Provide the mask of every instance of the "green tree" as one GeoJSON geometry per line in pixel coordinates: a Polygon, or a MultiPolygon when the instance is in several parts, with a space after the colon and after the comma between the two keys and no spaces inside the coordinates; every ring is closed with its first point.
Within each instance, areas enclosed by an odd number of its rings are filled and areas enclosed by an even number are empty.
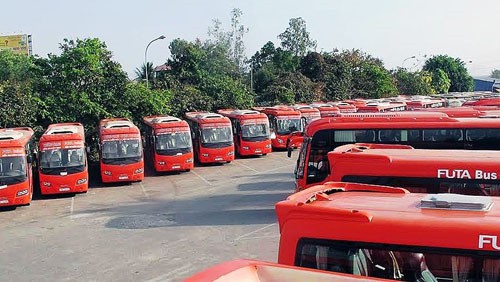
{"type": "Polygon", "coordinates": [[[124,102],[123,96],[126,91],[126,86],[128,82],[127,76],[118,63],[112,60],[111,52],[107,49],[105,44],[98,39],[79,39],[75,41],[65,39],[60,45],[61,55],[49,54],[48,58],[36,61],[42,70],[42,74],[45,80],[37,86],[40,96],[43,102],[39,112],[41,125],[46,126],[50,123],[59,122],[80,122],[85,125],[88,135],[94,134],[100,118],[118,116],[125,114],[130,105],[124,102]]]}
{"type": "Polygon", "coordinates": [[[291,18],[289,21],[289,25],[284,32],[278,35],[278,39],[281,39],[281,44],[284,50],[291,51],[294,56],[304,56],[308,50],[315,49],[317,45],[316,41],[311,39],[306,27],[306,22],[300,17],[298,18],[291,18]]]}
{"type": "Polygon", "coordinates": [[[445,55],[438,55],[428,59],[425,63],[423,70],[433,73],[440,69],[445,72],[449,79],[451,83],[449,91],[456,92],[473,91],[473,78],[469,75],[464,63],[461,59],[457,58],[453,58],[449,56],[445,55]]]}
{"type": "Polygon", "coordinates": [[[301,73],[310,79],[315,82],[322,81],[324,80],[326,63],[323,57],[320,53],[314,52],[309,52],[306,56],[301,59],[300,65],[299,70],[300,68],[301,73]]]}
{"type": "Polygon", "coordinates": [[[397,89],[392,76],[386,69],[376,64],[368,62],[364,62],[359,68],[354,70],[353,77],[353,87],[352,92],[354,97],[369,98],[378,98],[389,97],[397,95],[397,89]]]}
{"type": "Polygon", "coordinates": [[[3,110],[0,113],[0,127],[20,127],[25,126],[36,127],[37,110],[40,102],[38,95],[33,89],[35,84],[43,79],[38,74],[38,70],[33,62],[32,58],[24,55],[15,54],[8,50],[0,51],[0,106],[3,110]]]}
{"type": "Polygon", "coordinates": [[[139,81],[145,81],[146,79],[146,69],[147,71],[149,84],[153,82],[153,75],[154,69],[153,64],[152,62],[148,62],[145,64],[143,63],[140,68],[136,68],[134,72],[135,72],[136,78],[139,81]]]}
{"type": "Polygon", "coordinates": [[[500,70],[498,69],[496,69],[492,71],[490,75],[491,78],[495,78],[500,79],[500,70]]]}
{"type": "Polygon", "coordinates": [[[321,90],[319,85],[313,82],[308,78],[299,72],[290,73],[285,73],[281,75],[267,87],[260,98],[260,102],[264,104],[282,104],[305,103],[311,103],[311,102],[323,99],[321,90]]]}
{"type": "Polygon", "coordinates": [[[428,72],[424,71],[416,72],[411,72],[404,68],[399,68],[394,72],[394,76],[397,82],[397,86],[399,94],[412,95],[428,95],[435,94],[436,90],[433,88],[432,79],[432,75],[428,72]]]}
{"type": "Polygon", "coordinates": [[[448,93],[449,90],[451,85],[451,81],[448,77],[448,76],[444,71],[440,69],[436,69],[432,74],[432,86],[436,93],[442,94],[443,93],[448,93]]]}
{"type": "Polygon", "coordinates": [[[242,24],[241,23],[241,18],[243,13],[239,8],[234,8],[231,12],[231,27],[230,31],[225,31],[222,26],[222,23],[217,19],[213,19],[213,26],[209,28],[208,34],[212,37],[212,40],[208,41],[212,44],[219,45],[227,49],[232,59],[241,71],[245,69],[245,63],[246,59],[245,52],[245,47],[243,39],[245,34],[249,32],[249,29],[242,24]]]}

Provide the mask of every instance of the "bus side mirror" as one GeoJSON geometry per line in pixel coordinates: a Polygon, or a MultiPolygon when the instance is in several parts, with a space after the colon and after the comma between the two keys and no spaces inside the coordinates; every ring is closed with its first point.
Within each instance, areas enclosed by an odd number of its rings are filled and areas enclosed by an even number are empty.
{"type": "Polygon", "coordinates": [[[291,158],[293,149],[289,146],[287,148],[287,157],[290,158],[291,158]]]}

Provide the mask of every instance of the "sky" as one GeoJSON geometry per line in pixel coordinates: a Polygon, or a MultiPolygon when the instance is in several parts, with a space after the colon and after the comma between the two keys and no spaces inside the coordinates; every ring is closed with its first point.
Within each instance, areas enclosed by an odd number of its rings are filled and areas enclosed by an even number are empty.
{"type": "Polygon", "coordinates": [[[267,42],[272,41],[278,46],[280,42],[276,37],[286,29],[290,18],[302,17],[306,22],[311,37],[317,41],[317,51],[330,51],[334,49],[359,49],[382,60],[388,69],[403,66],[412,70],[418,70],[429,56],[440,54],[445,54],[462,59],[473,76],[487,75],[494,69],[500,69],[500,38],[498,34],[500,7],[498,0],[345,0],[311,0],[307,1],[287,0],[245,0],[195,0],[171,1],[87,0],[83,1],[67,0],[23,1],[3,1],[0,19],[0,35],[23,34],[32,34],[34,53],[45,58],[48,53],[59,54],[59,44],[63,39],[90,38],[96,37],[104,41],[130,77],[134,78],[134,69],[144,63],[144,53],[147,43],[163,34],[165,39],[154,42],[148,49],[148,60],[157,65],[164,64],[170,55],[168,45],[175,38],[191,40],[208,38],[207,31],[213,19],[219,19],[227,30],[230,26],[230,12],[234,7],[243,11],[242,22],[249,30],[244,39],[247,56],[251,56],[267,42]]]}

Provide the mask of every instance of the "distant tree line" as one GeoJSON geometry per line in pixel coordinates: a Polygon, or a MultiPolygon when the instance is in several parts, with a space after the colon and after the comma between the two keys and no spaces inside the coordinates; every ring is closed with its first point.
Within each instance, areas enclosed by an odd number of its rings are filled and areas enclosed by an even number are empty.
{"type": "Polygon", "coordinates": [[[150,76],[150,88],[145,86],[145,71],[152,72],[154,64],[150,63],[136,68],[137,80],[129,80],[121,65],[114,60],[105,43],[96,38],[65,40],[60,44],[61,55],[49,54],[46,58],[17,55],[7,51],[0,51],[0,105],[3,110],[0,116],[0,127],[31,126],[39,132],[51,123],[62,122],[82,122],[85,126],[89,137],[95,136],[98,120],[108,117],[128,117],[139,125],[143,116],[154,114],[169,114],[181,116],[188,111],[213,111],[220,108],[247,108],[256,105],[291,104],[361,97],[366,98],[391,97],[399,94],[420,95],[472,90],[472,80],[462,60],[444,55],[434,56],[426,61],[422,70],[413,72],[403,68],[388,71],[381,60],[359,50],[333,50],[329,52],[315,52],[317,42],[311,38],[303,18],[291,18],[287,29],[276,37],[280,40],[280,47],[269,41],[249,59],[245,55],[244,37],[248,30],[241,22],[242,12],[235,8],[232,13],[230,29],[225,30],[221,22],[215,19],[209,30],[207,40],[188,41],[180,38],[172,40],[169,46],[171,57],[165,62],[166,70],[150,76]]]}

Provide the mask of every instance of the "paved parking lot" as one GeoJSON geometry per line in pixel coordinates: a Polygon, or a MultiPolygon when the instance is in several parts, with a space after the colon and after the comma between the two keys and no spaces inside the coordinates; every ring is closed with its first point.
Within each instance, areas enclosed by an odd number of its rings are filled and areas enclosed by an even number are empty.
{"type": "Polygon", "coordinates": [[[106,186],[98,185],[82,195],[44,198],[33,201],[31,206],[0,212],[1,243],[0,256],[0,274],[3,281],[74,281],[111,280],[130,281],[178,281],[198,271],[223,261],[240,258],[276,261],[279,237],[277,222],[274,211],[274,203],[283,199],[293,191],[293,169],[295,161],[286,157],[286,152],[275,152],[265,157],[238,159],[227,165],[196,167],[192,172],[169,175],[147,176],[144,182],[121,186],[106,186]]]}

